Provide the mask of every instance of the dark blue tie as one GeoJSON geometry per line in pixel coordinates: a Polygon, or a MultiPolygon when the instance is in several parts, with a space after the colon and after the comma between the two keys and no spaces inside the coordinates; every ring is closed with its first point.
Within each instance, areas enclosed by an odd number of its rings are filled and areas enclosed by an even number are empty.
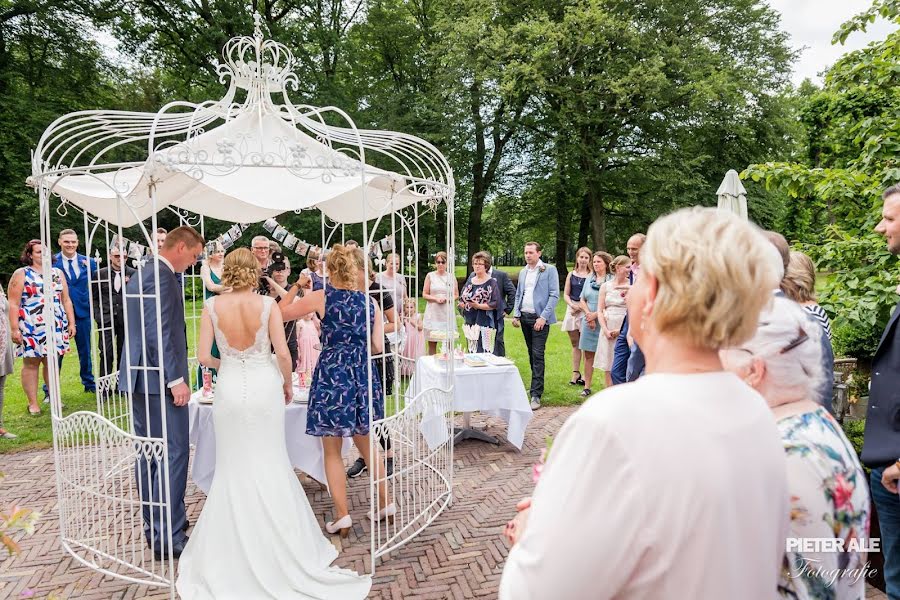
{"type": "Polygon", "coordinates": [[[68,261],[68,270],[69,276],[71,281],[75,281],[77,278],[74,271],[73,264],[74,259],[67,259],[68,261]]]}

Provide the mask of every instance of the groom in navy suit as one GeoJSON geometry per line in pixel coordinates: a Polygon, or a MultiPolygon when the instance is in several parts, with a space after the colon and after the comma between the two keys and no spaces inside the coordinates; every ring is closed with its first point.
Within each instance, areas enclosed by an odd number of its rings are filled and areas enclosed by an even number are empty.
{"type": "MultiPolygon", "coordinates": [[[[85,392],[95,392],[95,386],[91,355],[91,312],[89,290],[89,279],[96,280],[97,266],[94,260],[77,252],[79,241],[77,233],[71,229],[66,229],[60,232],[58,240],[61,252],[54,256],[53,266],[61,270],[65,275],[75,315],[76,334],[75,339],[80,365],[80,376],[85,392]]],[[[58,361],[61,370],[64,355],[60,355],[58,361]]]]}
{"type": "Polygon", "coordinates": [[[162,437],[162,409],[166,416],[166,444],[168,453],[169,497],[164,499],[165,460],[140,457],[135,468],[143,505],[143,520],[146,539],[159,558],[168,554],[167,540],[171,528],[173,556],[179,557],[187,541],[184,531],[188,526],[184,502],[189,456],[189,423],[188,402],[190,395],[183,293],[177,276],[196,262],[203,249],[203,238],[191,227],[179,227],[168,234],[156,257],[146,263],[126,285],[127,346],[119,372],[119,388],[130,395],[132,400],[134,431],[139,436],[162,437]],[[170,528],[163,510],[149,503],[168,502],[172,519],[170,528]],[[158,338],[157,331],[158,323],[163,337],[158,338]]]}

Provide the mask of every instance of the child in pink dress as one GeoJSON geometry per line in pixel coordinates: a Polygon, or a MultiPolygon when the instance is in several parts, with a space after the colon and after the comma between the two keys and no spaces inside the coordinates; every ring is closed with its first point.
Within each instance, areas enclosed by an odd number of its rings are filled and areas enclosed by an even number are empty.
{"type": "Polygon", "coordinates": [[[404,302],[402,320],[405,341],[400,355],[407,360],[401,360],[400,371],[402,376],[411,377],[415,370],[415,361],[425,353],[425,341],[423,329],[423,321],[416,309],[416,301],[408,297],[404,302]]]}
{"type": "Polygon", "coordinates": [[[320,323],[318,318],[314,312],[306,315],[296,321],[298,332],[298,359],[297,374],[305,373],[307,382],[311,381],[311,376],[316,366],[320,352],[320,323]]]}

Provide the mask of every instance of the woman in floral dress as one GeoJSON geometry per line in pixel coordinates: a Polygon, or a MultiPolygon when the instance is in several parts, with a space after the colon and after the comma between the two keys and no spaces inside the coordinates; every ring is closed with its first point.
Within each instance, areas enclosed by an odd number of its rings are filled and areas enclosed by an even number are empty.
{"type": "Polygon", "coordinates": [[[61,270],[54,268],[50,269],[52,281],[50,290],[46,290],[43,275],[44,248],[39,240],[31,240],[25,246],[21,259],[25,266],[14,272],[9,284],[9,317],[11,338],[16,345],[16,356],[23,358],[22,383],[29,405],[29,412],[33,415],[39,415],[41,411],[37,398],[39,366],[43,364],[45,383],[48,383],[47,366],[47,356],[61,356],[69,351],[69,339],[75,336],[75,324],[73,308],[69,296],[66,280],[61,270]],[[53,325],[55,331],[54,348],[47,349],[48,334],[44,314],[44,307],[48,299],[52,303],[53,325]]]}
{"type": "MultiPolygon", "coordinates": [[[[367,465],[373,464],[369,455],[370,412],[369,407],[369,373],[374,374],[371,381],[373,418],[383,415],[383,393],[376,369],[368,364],[367,344],[371,343],[371,355],[383,352],[384,334],[381,312],[376,303],[359,290],[356,249],[337,244],[326,256],[326,267],[329,277],[326,287],[309,293],[294,303],[299,286],[295,284],[279,304],[285,320],[295,320],[313,311],[321,318],[321,352],[311,382],[306,433],[323,439],[326,476],[334,505],[334,521],[326,523],[326,531],[346,537],[353,523],[347,507],[346,479],[342,455],[343,438],[351,437],[367,465]],[[371,304],[367,312],[366,301],[371,304]],[[366,319],[368,314],[368,338],[366,319]]],[[[379,488],[379,519],[392,518],[395,513],[394,503],[388,503],[383,481],[379,488]]],[[[376,463],[376,479],[383,479],[384,461],[380,457],[376,463]]]]}
{"type": "Polygon", "coordinates": [[[773,412],[781,434],[787,460],[788,489],[790,496],[790,538],[828,538],[843,543],[843,550],[830,552],[786,551],[778,591],[781,598],[844,600],[864,598],[866,577],[852,577],[853,569],[861,571],[866,563],[866,553],[857,548],[864,546],[868,537],[870,520],[870,498],[864,474],[853,447],[829,412],[814,400],[823,373],[820,365],[822,328],[808,316],[800,306],[785,298],[774,298],[772,308],[760,314],[760,325],[753,339],[739,347],[721,352],[723,365],[741,377],[763,395],[773,412]],[[831,577],[832,572],[846,575],[831,577]]]}
{"type": "MultiPolygon", "coordinates": [[[[467,281],[459,298],[459,306],[462,310],[465,324],[471,326],[476,324],[480,327],[496,329],[498,320],[497,309],[501,295],[500,289],[497,281],[488,275],[487,270],[491,268],[492,262],[490,255],[485,252],[477,252],[472,258],[473,273],[467,281]]],[[[479,337],[477,351],[484,352],[481,336],[479,337]]]]}

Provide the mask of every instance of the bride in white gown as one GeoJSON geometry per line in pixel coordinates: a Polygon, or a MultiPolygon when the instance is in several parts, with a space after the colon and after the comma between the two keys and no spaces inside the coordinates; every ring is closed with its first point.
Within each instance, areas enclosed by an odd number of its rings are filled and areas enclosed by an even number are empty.
{"type": "Polygon", "coordinates": [[[338,555],[334,546],[324,537],[288,458],[284,435],[284,407],[291,399],[290,356],[286,345],[281,315],[273,299],[251,292],[259,277],[258,263],[248,249],[237,249],[225,259],[223,285],[233,287],[233,292],[206,300],[203,312],[198,355],[202,364],[218,370],[213,412],[216,435],[216,472],[203,509],[179,562],[177,590],[183,599],[339,599],[366,598],[372,581],[351,571],[329,566],[338,555]],[[222,360],[210,355],[214,337],[222,360]],[[269,348],[274,347],[277,365],[269,348]]]}

